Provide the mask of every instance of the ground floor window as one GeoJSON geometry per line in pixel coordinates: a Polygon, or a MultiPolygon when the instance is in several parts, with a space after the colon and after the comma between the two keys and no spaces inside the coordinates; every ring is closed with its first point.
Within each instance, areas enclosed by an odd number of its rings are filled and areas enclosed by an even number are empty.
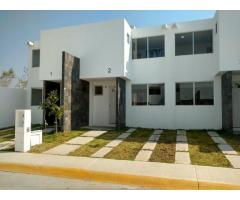
{"type": "Polygon", "coordinates": [[[147,84],[138,84],[136,85],[132,85],[132,105],[147,105],[147,84]]]}
{"type": "Polygon", "coordinates": [[[213,82],[192,82],[188,83],[176,83],[176,105],[213,105],[214,103],[214,97],[213,86],[213,82]]]}
{"type": "Polygon", "coordinates": [[[148,103],[150,105],[163,105],[165,104],[164,93],[164,84],[149,84],[148,87],[148,96],[149,94],[148,103]]]}
{"type": "Polygon", "coordinates": [[[199,82],[195,83],[195,104],[198,105],[212,105],[214,104],[213,97],[213,82],[199,82]]]}
{"type": "Polygon", "coordinates": [[[32,88],[31,95],[31,105],[34,106],[39,106],[42,102],[42,89],[38,89],[32,88]]]}
{"type": "Polygon", "coordinates": [[[135,84],[133,85],[132,86],[132,105],[164,105],[165,103],[165,99],[164,84],[135,84]]]}

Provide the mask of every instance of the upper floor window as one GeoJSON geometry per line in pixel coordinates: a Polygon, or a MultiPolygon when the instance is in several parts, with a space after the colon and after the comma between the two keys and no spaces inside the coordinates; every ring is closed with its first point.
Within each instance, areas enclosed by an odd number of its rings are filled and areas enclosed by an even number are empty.
{"type": "Polygon", "coordinates": [[[212,30],[209,30],[205,31],[198,31],[194,32],[182,33],[175,34],[175,54],[176,56],[181,55],[200,54],[207,53],[212,53],[213,51],[213,41],[212,30]]]}
{"type": "Polygon", "coordinates": [[[155,57],[163,57],[165,56],[164,45],[164,36],[156,36],[154,37],[150,37],[148,38],[149,50],[149,56],[150,58],[155,57]]]}
{"type": "Polygon", "coordinates": [[[136,39],[132,39],[132,59],[150,58],[157,57],[164,57],[165,55],[165,49],[164,40],[164,36],[155,36],[151,37],[141,38],[136,39]]]}
{"type": "Polygon", "coordinates": [[[32,51],[32,67],[39,67],[40,65],[40,50],[39,49],[35,49],[33,50],[32,51]]]}

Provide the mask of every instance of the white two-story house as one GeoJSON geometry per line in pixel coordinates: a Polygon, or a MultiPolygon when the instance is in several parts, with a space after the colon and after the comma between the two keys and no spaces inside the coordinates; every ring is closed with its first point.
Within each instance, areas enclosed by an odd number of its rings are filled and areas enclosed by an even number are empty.
{"type": "Polygon", "coordinates": [[[240,129],[240,11],[217,11],[214,18],[210,19],[180,23],[166,24],[148,28],[139,28],[131,27],[126,20],[122,19],[42,31],[40,35],[40,41],[29,45],[29,65],[28,106],[32,111],[32,123],[41,123],[46,120],[48,124],[53,123],[53,119],[38,108],[38,106],[51,90],[57,90],[60,98],[59,104],[64,105],[63,130],[70,130],[84,126],[137,127],[171,129],[240,129]]]}

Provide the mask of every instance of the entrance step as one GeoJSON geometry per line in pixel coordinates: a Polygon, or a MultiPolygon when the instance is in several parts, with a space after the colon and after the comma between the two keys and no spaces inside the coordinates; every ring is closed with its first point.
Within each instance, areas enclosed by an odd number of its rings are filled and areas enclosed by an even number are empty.
{"type": "Polygon", "coordinates": [[[105,131],[89,131],[81,135],[81,137],[97,137],[107,132],[105,131]]]}
{"type": "Polygon", "coordinates": [[[191,164],[189,153],[190,152],[176,152],[175,159],[175,163],[180,164],[191,164]]]}
{"type": "Polygon", "coordinates": [[[79,137],[74,138],[66,142],[66,144],[77,145],[82,145],[86,144],[94,139],[94,137],[83,137],[79,136],[79,137]]]}
{"type": "Polygon", "coordinates": [[[80,147],[80,145],[63,144],[60,145],[49,150],[44,152],[46,154],[64,155],[66,155],[73,151],[74,151],[80,147]]]}

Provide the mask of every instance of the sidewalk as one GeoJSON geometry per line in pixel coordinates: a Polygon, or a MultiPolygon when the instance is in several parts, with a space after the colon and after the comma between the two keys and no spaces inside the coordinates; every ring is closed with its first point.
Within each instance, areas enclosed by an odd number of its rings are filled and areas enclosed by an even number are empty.
{"type": "Polygon", "coordinates": [[[25,172],[29,173],[60,177],[78,179],[84,179],[130,185],[138,186],[147,188],[170,189],[240,189],[240,169],[235,169],[215,167],[197,166],[193,165],[173,164],[135,161],[115,160],[100,158],[77,157],[27,153],[5,152],[0,153],[0,170],[5,171],[25,172]]]}

